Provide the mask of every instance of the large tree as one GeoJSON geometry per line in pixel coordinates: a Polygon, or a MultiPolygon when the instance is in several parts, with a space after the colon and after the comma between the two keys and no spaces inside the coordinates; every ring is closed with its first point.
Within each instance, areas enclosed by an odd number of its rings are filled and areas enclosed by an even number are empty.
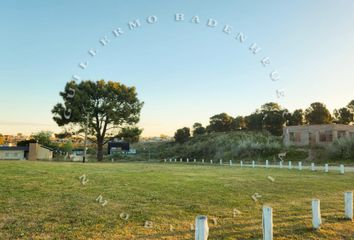
{"type": "Polygon", "coordinates": [[[264,115],[258,110],[255,111],[255,112],[245,117],[245,121],[247,130],[254,131],[261,131],[262,129],[264,115]]]}
{"type": "Polygon", "coordinates": [[[241,130],[246,128],[246,122],[244,117],[242,116],[239,116],[235,117],[233,121],[232,128],[234,130],[241,130]]]}
{"type": "Polygon", "coordinates": [[[263,129],[264,129],[268,131],[272,134],[278,136],[282,135],[283,131],[283,127],[286,121],[286,117],[284,116],[288,115],[288,111],[287,109],[283,109],[278,103],[270,102],[261,106],[261,112],[263,116],[262,123],[263,129]]]}
{"type": "Polygon", "coordinates": [[[32,138],[38,142],[40,144],[46,146],[50,146],[52,145],[51,138],[51,137],[53,133],[49,131],[41,131],[32,135],[32,138]]]}
{"type": "Polygon", "coordinates": [[[306,109],[305,114],[306,123],[311,124],[327,124],[332,122],[332,118],[331,114],[324,104],[319,102],[314,102],[316,103],[312,103],[309,108],[306,109]]]}
{"type": "Polygon", "coordinates": [[[233,118],[227,114],[226,113],[223,113],[212,116],[210,119],[210,123],[208,127],[208,130],[212,132],[224,132],[231,131],[233,126],[233,118]]]}
{"type": "Polygon", "coordinates": [[[188,141],[190,137],[190,129],[186,127],[179,129],[175,132],[175,133],[174,137],[176,142],[182,144],[188,141]]]}
{"type": "Polygon", "coordinates": [[[136,124],[140,118],[140,113],[143,103],[139,101],[135,87],[129,87],[117,82],[100,80],[95,82],[89,80],[78,83],[71,81],[67,83],[63,92],[60,92],[60,96],[62,97],[64,102],[56,104],[52,110],[54,120],[59,126],[72,125],[77,128],[78,132],[83,132],[86,126],[89,134],[89,139],[97,144],[97,157],[98,161],[103,161],[103,146],[110,138],[118,133],[120,129],[127,126],[136,124]]]}
{"type": "Polygon", "coordinates": [[[130,143],[135,143],[139,141],[141,133],[143,132],[143,130],[137,127],[126,127],[122,128],[118,135],[116,137],[124,140],[130,143]]]}
{"type": "Polygon", "coordinates": [[[353,122],[354,116],[353,112],[350,108],[346,107],[342,108],[334,110],[334,115],[336,118],[336,122],[342,124],[348,124],[352,122],[353,122]]]}
{"type": "Polygon", "coordinates": [[[206,129],[205,126],[204,128],[202,124],[197,122],[198,123],[194,123],[193,126],[193,136],[205,134],[206,133],[206,129]]]}
{"type": "Polygon", "coordinates": [[[304,113],[302,109],[298,109],[293,112],[293,113],[288,115],[288,125],[292,126],[303,125],[304,121],[304,113]]]}
{"type": "Polygon", "coordinates": [[[354,111],[354,100],[351,100],[349,104],[346,106],[349,108],[353,111],[354,111]]]}

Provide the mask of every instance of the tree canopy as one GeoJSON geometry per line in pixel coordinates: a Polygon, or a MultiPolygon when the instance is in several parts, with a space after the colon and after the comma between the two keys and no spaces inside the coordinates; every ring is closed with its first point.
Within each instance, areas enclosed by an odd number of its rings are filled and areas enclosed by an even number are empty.
{"type": "Polygon", "coordinates": [[[143,131],[144,130],[137,128],[139,127],[125,127],[123,128],[122,128],[118,135],[116,137],[124,140],[130,143],[135,143],[139,141],[140,136],[143,131]]]}
{"type": "Polygon", "coordinates": [[[332,118],[331,114],[324,104],[319,102],[314,102],[316,103],[312,103],[309,108],[306,109],[305,114],[305,118],[307,123],[310,124],[327,124],[332,122],[332,118]]]}
{"type": "Polygon", "coordinates": [[[187,142],[189,140],[190,136],[190,129],[186,127],[183,128],[179,129],[178,129],[175,134],[174,137],[176,142],[181,144],[187,142]]]}
{"type": "Polygon", "coordinates": [[[226,132],[232,130],[233,122],[233,118],[227,114],[225,113],[221,113],[216,115],[215,115],[210,118],[210,123],[208,127],[208,130],[212,132],[226,132]]]}
{"type": "Polygon", "coordinates": [[[205,134],[206,132],[206,128],[201,125],[203,124],[199,123],[194,123],[193,126],[193,136],[205,134]]]}

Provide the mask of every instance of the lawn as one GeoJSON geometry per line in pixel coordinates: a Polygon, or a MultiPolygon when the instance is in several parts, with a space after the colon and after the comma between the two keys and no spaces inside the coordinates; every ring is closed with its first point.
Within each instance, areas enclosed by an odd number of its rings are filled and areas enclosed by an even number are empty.
{"type": "Polygon", "coordinates": [[[273,207],[274,221],[274,239],[354,239],[354,223],[344,219],[343,195],[345,191],[354,190],[354,173],[341,174],[281,169],[257,169],[221,166],[207,166],[166,163],[70,163],[11,161],[0,161],[0,239],[193,239],[193,232],[190,227],[196,216],[201,214],[209,216],[210,239],[262,239],[262,206],[266,204],[273,207]],[[318,231],[311,230],[311,201],[314,197],[320,199],[323,222],[322,228],[318,231]],[[263,196],[256,202],[250,197],[256,192],[263,196]],[[88,181],[84,185],[78,178],[85,174],[88,181]],[[242,213],[234,215],[234,208],[242,213]],[[275,181],[269,181],[268,176],[274,177],[275,181]],[[102,195],[101,203],[95,200],[102,195]]]}

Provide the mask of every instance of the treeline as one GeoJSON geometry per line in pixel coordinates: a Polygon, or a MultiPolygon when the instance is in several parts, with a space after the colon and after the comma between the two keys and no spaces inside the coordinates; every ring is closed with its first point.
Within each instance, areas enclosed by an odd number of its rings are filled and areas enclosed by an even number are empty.
{"type": "Polygon", "coordinates": [[[210,118],[209,125],[205,127],[200,123],[194,123],[192,130],[187,127],[176,130],[174,137],[176,142],[181,143],[188,141],[191,136],[195,136],[215,132],[224,132],[245,130],[252,131],[267,131],[275,136],[282,136],[283,126],[292,126],[308,124],[327,124],[331,123],[348,124],[354,122],[354,99],[347,106],[334,110],[333,114],[328,110],[325,104],[318,102],[312,103],[306,110],[298,109],[293,112],[289,112],[289,110],[281,107],[278,103],[270,102],[263,105],[253,113],[247,116],[240,116],[232,117],[226,113],[222,113],[215,115],[210,118]]]}

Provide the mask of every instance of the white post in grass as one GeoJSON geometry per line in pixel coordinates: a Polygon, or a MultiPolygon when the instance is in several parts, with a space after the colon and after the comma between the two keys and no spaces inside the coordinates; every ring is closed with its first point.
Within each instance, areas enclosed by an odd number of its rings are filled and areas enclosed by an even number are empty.
{"type": "Polygon", "coordinates": [[[351,191],[345,193],[345,218],[352,220],[353,220],[353,192],[351,191]]]}
{"type": "Polygon", "coordinates": [[[243,165],[243,161],[240,161],[240,166],[242,169],[243,165]]]}
{"type": "Polygon", "coordinates": [[[329,169],[329,168],[328,164],[325,164],[325,172],[328,173],[329,169]]]}
{"type": "Polygon", "coordinates": [[[292,169],[292,163],[293,162],[289,161],[288,166],[289,169],[292,169]]]}
{"type": "Polygon", "coordinates": [[[301,172],[302,169],[302,162],[298,162],[298,167],[301,172]]]}
{"type": "Polygon", "coordinates": [[[269,162],[270,161],[266,160],[266,168],[270,167],[269,166],[269,162]]]}
{"type": "Polygon", "coordinates": [[[283,162],[281,160],[279,163],[280,168],[282,169],[283,167],[283,162]]]}
{"type": "Polygon", "coordinates": [[[220,165],[222,165],[222,159],[220,159],[220,165]]]}
{"type": "Polygon", "coordinates": [[[196,159],[194,159],[194,163],[196,163],[196,159]]]}
{"type": "Polygon", "coordinates": [[[232,166],[233,162],[232,164],[232,160],[230,160],[230,166],[232,166]]]}
{"type": "Polygon", "coordinates": [[[172,159],[170,157],[169,162],[172,162],[172,159]]]}
{"type": "Polygon", "coordinates": [[[311,163],[311,171],[315,171],[315,164],[313,163],[311,163]]]}
{"type": "Polygon", "coordinates": [[[187,163],[189,163],[189,158],[187,158],[187,163]]]}
{"type": "Polygon", "coordinates": [[[270,207],[265,206],[264,208],[263,206],[262,226],[263,224],[263,240],[272,240],[273,238],[273,223],[272,208],[270,207]]]}
{"type": "Polygon", "coordinates": [[[252,161],[252,167],[255,168],[255,161],[252,161]]]}
{"type": "Polygon", "coordinates": [[[182,162],[182,158],[180,158],[180,162],[182,162]]]}
{"type": "Polygon", "coordinates": [[[204,159],[202,159],[202,163],[204,164],[204,159]]]}
{"type": "Polygon", "coordinates": [[[175,157],[174,162],[177,162],[177,159],[175,157]]]}
{"type": "Polygon", "coordinates": [[[166,163],[166,159],[164,159],[165,164],[166,163]]]}
{"type": "Polygon", "coordinates": [[[210,164],[213,164],[213,160],[210,160],[210,164]]]}
{"type": "Polygon", "coordinates": [[[341,164],[340,167],[340,173],[343,174],[345,173],[345,168],[343,164],[341,164]]]}
{"type": "Polygon", "coordinates": [[[320,204],[320,200],[316,199],[313,199],[312,202],[312,220],[313,228],[315,229],[319,229],[322,222],[321,219],[320,204]]]}
{"type": "Polygon", "coordinates": [[[208,221],[207,216],[197,216],[195,220],[195,240],[207,240],[208,238],[209,232],[208,221]]]}

